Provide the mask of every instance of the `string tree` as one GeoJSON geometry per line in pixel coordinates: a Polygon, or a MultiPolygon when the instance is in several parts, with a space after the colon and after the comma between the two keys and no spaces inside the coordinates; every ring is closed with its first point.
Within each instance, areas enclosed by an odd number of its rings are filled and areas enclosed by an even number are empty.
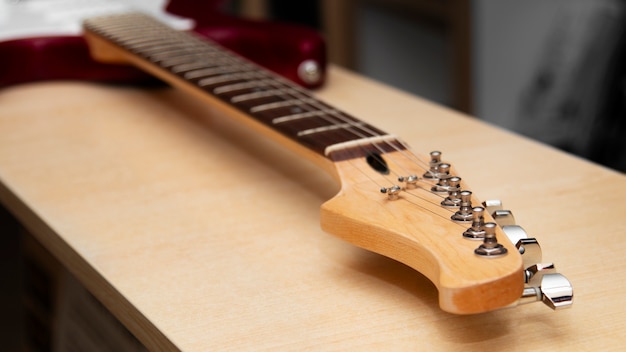
{"type": "Polygon", "coordinates": [[[387,195],[389,200],[397,200],[402,189],[399,185],[393,185],[395,186],[387,187],[381,187],[380,192],[387,195]]]}
{"type": "Polygon", "coordinates": [[[408,189],[413,189],[417,188],[417,183],[419,179],[417,175],[410,175],[408,176],[402,176],[398,177],[398,181],[401,182],[405,183],[405,188],[408,189]]]}

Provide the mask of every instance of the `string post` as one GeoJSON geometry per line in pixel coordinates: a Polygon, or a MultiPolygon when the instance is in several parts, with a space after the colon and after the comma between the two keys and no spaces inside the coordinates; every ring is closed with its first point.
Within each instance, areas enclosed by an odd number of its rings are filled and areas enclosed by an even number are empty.
{"type": "Polygon", "coordinates": [[[441,193],[448,193],[450,188],[449,181],[451,177],[453,177],[450,173],[450,164],[446,163],[441,163],[438,168],[438,183],[431,187],[431,191],[441,193]]]}
{"type": "Polygon", "coordinates": [[[471,227],[466,230],[463,234],[464,238],[476,240],[480,240],[484,239],[485,235],[484,224],[484,214],[485,210],[483,207],[477,206],[472,209],[472,223],[471,227]]]}
{"type": "Polygon", "coordinates": [[[399,194],[402,190],[401,186],[395,185],[393,186],[388,188],[383,186],[380,190],[381,193],[387,194],[389,200],[395,200],[399,198],[399,194]]]}
{"type": "Polygon", "coordinates": [[[439,151],[431,151],[430,154],[431,159],[429,163],[429,170],[426,171],[423,176],[426,179],[430,179],[434,180],[440,178],[438,177],[439,173],[439,166],[441,163],[441,154],[443,154],[439,151]]]}
{"type": "Polygon", "coordinates": [[[485,232],[484,239],[483,243],[479,247],[474,250],[475,254],[484,257],[498,257],[507,254],[507,249],[497,242],[496,234],[495,233],[496,223],[490,222],[489,223],[485,223],[483,227],[485,232]]]}
{"type": "Polygon", "coordinates": [[[459,207],[461,202],[460,195],[461,189],[460,185],[461,177],[454,176],[448,179],[448,195],[441,203],[442,206],[447,207],[455,207],[453,208],[459,207]]]}
{"type": "Polygon", "coordinates": [[[472,192],[466,190],[460,192],[461,200],[459,210],[452,215],[451,219],[458,222],[468,222],[472,221],[473,216],[473,212],[472,208],[471,199],[472,192]]]}

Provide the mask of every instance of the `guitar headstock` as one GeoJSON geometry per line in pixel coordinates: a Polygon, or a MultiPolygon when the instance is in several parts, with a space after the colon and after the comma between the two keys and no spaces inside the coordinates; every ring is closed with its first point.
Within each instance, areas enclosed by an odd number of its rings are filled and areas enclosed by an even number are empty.
{"type": "Polygon", "coordinates": [[[525,281],[531,283],[527,268],[535,264],[530,274],[540,273],[534,280],[542,280],[544,275],[562,275],[551,272],[548,264],[540,264],[540,250],[518,225],[513,225],[512,214],[502,209],[496,201],[481,202],[454,170],[449,164],[441,161],[439,152],[432,152],[430,162],[406,149],[383,153],[369,150],[364,157],[348,158],[335,162],[338,176],[342,183],[341,192],[322,206],[321,217],[323,229],[358,246],[397,260],[415,269],[431,280],[439,291],[439,304],[443,310],[458,314],[480,313],[533,300],[558,301],[553,307],[567,306],[571,301],[571,286],[567,280],[559,282],[556,297],[547,292],[548,288],[525,286],[525,281]],[[508,235],[520,237],[512,242],[508,235]]]}

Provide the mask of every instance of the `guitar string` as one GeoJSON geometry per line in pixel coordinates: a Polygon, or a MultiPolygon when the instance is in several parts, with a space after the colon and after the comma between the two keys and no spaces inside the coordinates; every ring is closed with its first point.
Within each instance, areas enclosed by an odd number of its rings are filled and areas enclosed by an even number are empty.
{"type": "MultiPolygon", "coordinates": [[[[309,109],[306,102],[304,105],[308,112],[326,110],[328,107],[323,107],[321,103],[299,87],[294,85],[289,82],[285,82],[281,80],[277,80],[275,75],[264,75],[269,78],[269,82],[277,82],[274,84],[267,85],[271,87],[287,89],[289,91],[294,91],[298,94],[288,93],[279,94],[280,97],[290,96],[299,100],[304,101],[304,99],[313,99],[313,104],[308,103],[308,105],[312,105],[313,109],[309,109]]],[[[189,50],[185,42],[180,50],[190,55],[202,54],[207,46],[210,48],[210,52],[215,52],[218,56],[222,56],[225,61],[229,61],[238,66],[245,68],[252,65],[236,56],[228,55],[229,53],[223,54],[221,49],[211,43],[192,36],[188,36],[185,38],[192,38],[200,44],[204,44],[198,52],[195,49],[189,50]]],[[[331,109],[331,113],[341,121],[348,124],[350,127],[345,129],[362,139],[367,138],[365,134],[353,130],[354,127],[372,135],[379,135],[378,132],[368,128],[365,128],[348,116],[343,116],[341,112],[331,109]]],[[[422,159],[417,156],[404,142],[396,139],[405,149],[399,148],[394,144],[384,141],[386,143],[405,157],[415,163],[424,170],[430,171],[415,162],[425,163],[422,159]],[[408,149],[409,155],[406,154],[408,149]]],[[[408,194],[434,205],[440,205],[414,193],[414,189],[404,189],[408,194]]],[[[430,191],[418,186],[415,190],[427,192],[429,194],[444,198],[436,192],[430,191]]],[[[390,158],[407,176],[411,174],[399,163],[390,158]]],[[[323,119],[332,124],[337,124],[338,120],[331,118],[326,118],[322,115],[323,119]]],[[[375,148],[384,154],[384,149],[375,143],[369,143],[375,148]]],[[[352,166],[363,172],[376,184],[379,184],[360,168],[351,163],[352,166]]],[[[170,35],[172,33],[171,29],[164,32],[169,35],[169,39],[179,39],[170,35]]],[[[424,183],[428,186],[432,185],[418,178],[418,182],[424,183]]],[[[414,204],[420,207],[434,213],[434,212],[418,204],[414,204]]],[[[444,207],[439,208],[451,212],[454,211],[444,207]]],[[[220,66],[208,61],[206,62],[213,66],[220,66]]],[[[150,57],[150,55],[144,51],[143,55],[150,57]]],[[[177,48],[180,42],[174,42],[177,48]]],[[[394,168],[394,175],[399,177],[394,168]]],[[[394,185],[396,183],[392,181],[387,181],[394,185]]],[[[180,64],[187,64],[190,62],[183,62],[180,64]]],[[[132,38],[124,41],[132,41],[132,38]]],[[[172,45],[168,43],[162,46],[172,45]]],[[[259,71],[265,73],[263,69],[259,71]]],[[[171,71],[171,67],[168,69],[171,71]]],[[[165,28],[170,28],[165,26],[165,28]]]]}
{"type": "MultiPolygon", "coordinates": [[[[406,201],[417,207],[418,207],[443,219],[450,223],[454,224],[463,229],[467,229],[468,225],[459,223],[454,221],[448,216],[443,215],[440,213],[441,211],[448,212],[448,215],[454,213],[455,210],[444,207],[439,203],[430,200],[420,196],[412,192],[412,190],[405,193],[436,207],[437,211],[432,210],[417,202],[413,201],[409,198],[401,197],[391,201],[406,201]]],[[[380,183],[378,182],[362,168],[356,165],[354,159],[350,159],[349,162],[351,166],[364,175],[373,183],[378,185],[380,187],[380,183]]],[[[422,190],[426,192],[431,195],[437,195],[435,192],[429,191],[419,187],[418,190],[422,190]]]]}

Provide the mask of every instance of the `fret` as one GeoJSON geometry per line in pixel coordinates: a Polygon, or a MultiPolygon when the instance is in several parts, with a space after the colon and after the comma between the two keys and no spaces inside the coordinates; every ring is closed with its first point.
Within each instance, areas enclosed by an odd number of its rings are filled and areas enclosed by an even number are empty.
{"type": "Polygon", "coordinates": [[[184,78],[191,80],[192,79],[196,79],[211,76],[222,74],[235,73],[240,73],[251,72],[253,68],[249,68],[241,65],[230,65],[226,66],[221,66],[213,68],[208,68],[189,71],[184,74],[184,78]]]}
{"type": "Polygon", "coordinates": [[[161,59],[155,58],[150,58],[152,62],[157,63],[163,67],[169,67],[182,64],[188,63],[195,59],[199,59],[203,60],[210,59],[216,57],[227,59],[223,54],[217,53],[182,53],[181,55],[171,58],[166,59],[160,58],[161,59]]]}
{"type": "Polygon", "coordinates": [[[207,60],[199,61],[194,61],[180,64],[172,66],[169,68],[171,72],[176,73],[181,73],[187,71],[204,68],[208,68],[230,63],[232,61],[225,59],[217,59],[209,61],[207,60]]]}
{"type": "Polygon", "coordinates": [[[281,88],[277,89],[274,89],[243,94],[237,95],[229,99],[233,103],[237,103],[249,100],[253,100],[261,98],[270,96],[283,95],[292,95],[297,93],[297,91],[293,89],[289,88],[281,88]]]}
{"type": "Polygon", "coordinates": [[[309,104],[314,102],[314,99],[291,99],[278,102],[259,105],[250,108],[250,112],[253,113],[274,109],[281,107],[296,105],[309,104]]]}
{"type": "Polygon", "coordinates": [[[175,42],[170,43],[154,44],[149,44],[142,46],[129,45],[129,47],[141,53],[146,56],[151,56],[155,55],[164,56],[171,56],[174,54],[179,54],[183,53],[188,54],[204,54],[209,51],[205,49],[200,49],[191,47],[191,46],[175,42]]]}
{"type": "Polygon", "coordinates": [[[331,115],[340,113],[339,111],[334,109],[325,109],[323,110],[310,111],[292,114],[274,118],[271,121],[272,124],[279,124],[287,122],[295,121],[301,119],[326,115],[331,115]]]}
{"type": "MultiPolygon", "coordinates": [[[[177,49],[165,50],[156,50],[153,52],[146,50],[142,50],[138,52],[145,57],[150,57],[152,62],[159,62],[167,60],[172,60],[178,58],[187,57],[191,56],[201,58],[207,58],[224,57],[221,53],[214,51],[213,52],[205,50],[203,51],[184,48],[175,48],[177,49]]],[[[188,58],[187,61],[179,62],[182,63],[189,62],[188,58]]]]}
{"type": "MultiPolygon", "coordinates": [[[[159,44],[163,44],[167,43],[166,39],[152,38],[147,39],[145,38],[140,37],[138,38],[120,40],[120,43],[126,46],[133,48],[142,48],[145,46],[159,44]]],[[[171,40],[172,45],[176,41],[172,40],[171,40]]]]}
{"type": "Polygon", "coordinates": [[[207,87],[226,82],[232,82],[246,80],[265,78],[267,77],[266,74],[258,72],[252,71],[247,72],[226,74],[214,77],[204,78],[197,82],[198,86],[203,87],[207,87]]]}
{"type": "Polygon", "coordinates": [[[341,129],[356,128],[364,126],[366,124],[363,122],[357,122],[355,123],[351,123],[333,124],[325,126],[314,128],[303,130],[298,132],[296,136],[300,137],[317,133],[325,132],[337,129],[341,129]]]}
{"type": "Polygon", "coordinates": [[[268,87],[275,84],[275,81],[270,79],[260,79],[262,80],[249,81],[240,83],[230,84],[214,88],[212,92],[216,95],[252,88],[268,87]]]}

